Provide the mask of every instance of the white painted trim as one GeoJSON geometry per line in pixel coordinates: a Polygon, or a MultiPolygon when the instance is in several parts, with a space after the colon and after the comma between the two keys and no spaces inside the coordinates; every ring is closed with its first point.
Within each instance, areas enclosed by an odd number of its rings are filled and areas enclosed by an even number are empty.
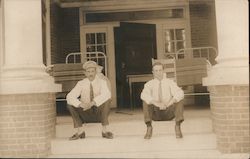
{"type": "Polygon", "coordinates": [[[50,24],[51,26],[50,19],[50,0],[46,0],[45,2],[46,8],[46,30],[45,28],[46,32],[46,64],[47,66],[51,65],[51,35],[50,24]]]}
{"type": "Polygon", "coordinates": [[[4,0],[0,0],[0,74],[1,74],[3,66],[4,66],[4,49],[5,51],[4,46],[4,0]]]}
{"type": "Polygon", "coordinates": [[[115,45],[114,38],[114,26],[109,26],[108,29],[108,46],[109,50],[108,55],[108,61],[107,59],[108,65],[108,76],[110,80],[113,85],[111,89],[112,95],[111,107],[116,107],[117,105],[117,100],[116,83],[116,75],[115,58],[115,51],[114,47],[115,49],[114,43],[115,45]]]}
{"type": "Polygon", "coordinates": [[[131,9],[131,8],[136,9],[157,8],[162,7],[168,7],[182,5],[186,5],[188,4],[188,0],[138,0],[134,1],[130,0],[124,0],[120,1],[114,0],[105,0],[101,1],[94,1],[76,2],[68,3],[70,2],[63,3],[59,3],[60,7],[63,8],[78,7],[82,7],[87,11],[95,11],[114,10],[120,11],[124,10],[131,9]]]}
{"type": "Polygon", "coordinates": [[[15,78],[9,79],[4,80],[6,79],[1,78],[0,83],[0,93],[1,95],[16,94],[24,94],[29,93],[27,94],[34,93],[46,93],[50,92],[53,93],[57,92],[61,92],[62,88],[61,84],[55,84],[54,82],[54,78],[50,76],[46,77],[48,78],[30,79],[15,78]]]}

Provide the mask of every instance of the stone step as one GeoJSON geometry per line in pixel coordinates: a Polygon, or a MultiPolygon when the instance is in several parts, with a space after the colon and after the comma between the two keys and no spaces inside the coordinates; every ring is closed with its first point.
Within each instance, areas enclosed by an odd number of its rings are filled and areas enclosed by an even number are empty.
{"type": "Polygon", "coordinates": [[[51,143],[51,154],[48,158],[161,158],[184,159],[245,159],[249,157],[249,154],[221,154],[216,148],[216,137],[212,130],[212,122],[210,118],[210,109],[197,109],[195,110],[185,110],[185,120],[182,125],[183,139],[176,139],[174,131],[174,121],[153,122],[153,137],[149,140],[143,139],[146,129],[146,127],[143,121],[143,115],[141,110],[127,111],[122,111],[118,113],[114,111],[111,112],[109,118],[110,124],[110,128],[114,134],[114,139],[110,140],[101,137],[101,124],[96,123],[86,124],[86,138],[72,141],[67,140],[74,133],[72,120],[70,116],[57,117],[56,134],[56,138],[51,143]]]}
{"type": "MultiPolygon", "coordinates": [[[[143,136],[146,130],[146,127],[143,121],[144,120],[128,120],[126,121],[114,121],[110,122],[109,128],[115,135],[128,136],[138,135],[139,136],[143,136]]],[[[185,119],[181,127],[182,129],[183,134],[212,133],[212,123],[211,119],[204,117],[205,118],[193,119],[185,119]]],[[[158,122],[153,122],[154,134],[160,135],[165,134],[170,135],[174,135],[174,128],[175,122],[173,121],[156,121],[158,122]]],[[[73,135],[74,133],[73,125],[72,120],[70,117],[65,123],[57,124],[56,127],[56,137],[61,138],[67,138],[73,135]]],[[[85,125],[86,136],[100,136],[102,127],[100,123],[90,123],[85,125]]]]}
{"type": "Polygon", "coordinates": [[[47,158],[154,158],[183,159],[248,159],[250,155],[241,153],[233,154],[222,154],[216,150],[181,150],[183,151],[175,150],[167,150],[165,151],[158,151],[138,152],[132,152],[126,153],[128,152],[104,153],[92,153],[86,154],[88,153],[78,154],[65,154],[51,155],[47,158]]]}
{"type": "Polygon", "coordinates": [[[206,150],[216,150],[216,144],[215,135],[212,133],[196,133],[194,134],[185,134],[184,138],[180,139],[176,139],[174,135],[162,134],[154,134],[152,138],[148,140],[143,139],[143,136],[135,135],[116,135],[114,139],[111,140],[102,138],[101,136],[90,135],[86,138],[72,141],[70,141],[65,138],[58,138],[52,141],[52,155],[57,155],[82,154],[88,157],[92,154],[108,154],[125,153],[129,154],[140,153],[149,153],[151,152],[164,153],[167,151],[177,151],[181,152],[185,151],[206,150]]]}

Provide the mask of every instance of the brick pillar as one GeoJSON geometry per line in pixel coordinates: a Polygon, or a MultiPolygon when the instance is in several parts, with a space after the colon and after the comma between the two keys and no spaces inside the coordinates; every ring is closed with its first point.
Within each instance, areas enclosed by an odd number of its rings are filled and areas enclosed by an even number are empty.
{"type": "Polygon", "coordinates": [[[218,56],[215,61],[219,62],[208,71],[208,76],[203,79],[203,85],[207,86],[210,93],[210,101],[213,124],[214,131],[216,135],[218,151],[219,150],[224,153],[250,153],[249,122],[249,67],[248,60],[249,56],[248,35],[248,3],[244,0],[232,0],[230,1],[220,0],[215,1],[216,12],[218,44],[218,56]]]}
{"type": "Polygon", "coordinates": [[[222,86],[209,86],[211,105],[211,110],[213,123],[213,127],[217,137],[217,146],[220,151],[224,153],[233,153],[246,152],[244,153],[250,152],[249,123],[249,86],[241,86],[226,85],[222,86]]]}
{"type": "Polygon", "coordinates": [[[24,94],[0,95],[0,114],[0,141],[1,157],[40,157],[47,157],[50,152],[51,143],[50,142],[53,137],[55,137],[55,119],[56,115],[55,106],[55,100],[54,93],[39,93],[35,94],[24,94]]]}
{"type": "Polygon", "coordinates": [[[49,155],[51,148],[51,140],[55,135],[55,119],[56,115],[55,104],[55,92],[61,91],[61,85],[55,84],[53,78],[46,73],[42,55],[42,30],[41,1],[37,0],[2,0],[1,3],[3,14],[0,14],[2,22],[0,23],[3,35],[3,42],[0,49],[0,57],[2,57],[0,61],[0,158],[13,157],[22,157],[26,158],[41,157],[46,157],[49,155]]]}

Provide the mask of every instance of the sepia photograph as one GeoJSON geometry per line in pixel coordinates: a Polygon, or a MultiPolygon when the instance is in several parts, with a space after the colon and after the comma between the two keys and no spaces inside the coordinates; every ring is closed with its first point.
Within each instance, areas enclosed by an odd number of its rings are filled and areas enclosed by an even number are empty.
{"type": "Polygon", "coordinates": [[[245,0],[0,0],[0,158],[149,158],[184,159],[250,159],[249,58],[249,2],[245,0]]]}

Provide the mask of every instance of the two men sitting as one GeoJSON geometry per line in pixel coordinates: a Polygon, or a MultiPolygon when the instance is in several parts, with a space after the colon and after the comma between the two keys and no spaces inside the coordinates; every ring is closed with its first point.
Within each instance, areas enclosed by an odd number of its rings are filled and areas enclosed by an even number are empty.
{"type": "MultiPolygon", "coordinates": [[[[100,73],[100,67],[93,61],[88,61],[82,65],[85,72],[86,78],[78,82],[74,88],[69,92],[66,98],[68,105],[68,109],[73,119],[74,127],[76,133],[69,140],[73,140],[85,138],[84,123],[93,122],[98,122],[102,124],[102,137],[109,139],[113,139],[113,133],[109,131],[108,126],[109,124],[108,117],[110,109],[110,101],[111,97],[110,84],[107,78],[100,73]]],[[[183,105],[182,101],[184,97],[184,94],[181,88],[179,88],[175,82],[165,77],[163,71],[163,64],[156,62],[153,66],[152,70],[154,78],[146,83],[143,90],[141,94],[141,98],[143,101],[143,105],[144,121],[147,126],[147,130],[144,138],[149,140],[152,136],[153,127],[152,126],[152,120],[158,121],[163,120],[171,120],[175,118],[176,125],[175,126],[176,138],[182,138],[181,128],[180,125],[184,121],[183,112],[183,105]]]]}

